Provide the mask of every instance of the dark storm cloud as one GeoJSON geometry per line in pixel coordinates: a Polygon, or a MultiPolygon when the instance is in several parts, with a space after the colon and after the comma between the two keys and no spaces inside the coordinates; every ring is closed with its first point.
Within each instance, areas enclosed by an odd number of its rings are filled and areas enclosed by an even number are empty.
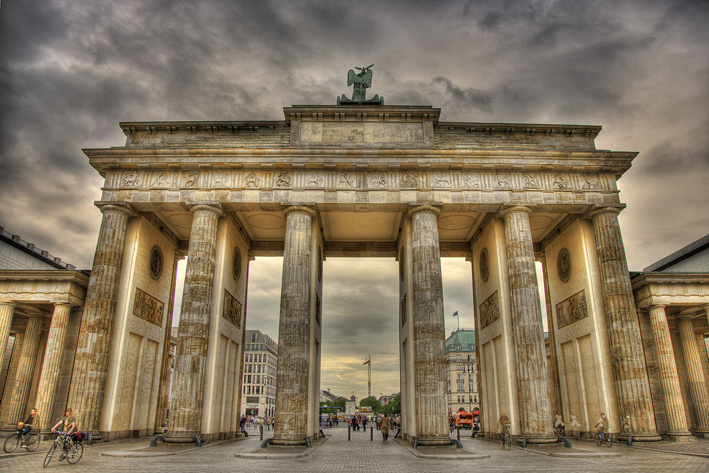
{"type": "MultiPolygon", "coordinates": [[[[102,214],[91,204],[100,198],[101,178],[89,165],[81,149],[121,146],[125,141],[118,121],[283,119],[282,107],[293,104],[334,104],[336,96],[346,92],[347,69],[375,63],[372,93],[383,95],[388,104],[425,104],[441,108],[442,121],[474,121],[599,124],[604,130],[595,141],[599,149],[639,151],[632,169],[620,179],[621,198],[629,207],[620,216],[630,267],[636,270],[709,233],[705,204],[709,199],[709,143],[705,129],[709,122],[709,1],[457,1],[339,2],[325,1],[127,0],[123,1],[55,0],[49,1],[4,2],[0,11],[0,226],[79,267],[89,269],[102,214]]],[[[374,272],[333,261],[327,263],[323,323],[328,336],[322,340],[333,364],[346,359],[347,371],[361,383],[361,360],[373,346],[387,347],[378,361],[395,370],[397,293],[374,272]]],[[[261,258],[251,264],[248,326],[276,336],[281,260],[261,258]]],[[[472,304],[464,288],[470,286],[469,262],[457,268],[443,261],[447,334],[458,325],[451,312],[460,310],[462,328],[472,325],[472,304]]]]}

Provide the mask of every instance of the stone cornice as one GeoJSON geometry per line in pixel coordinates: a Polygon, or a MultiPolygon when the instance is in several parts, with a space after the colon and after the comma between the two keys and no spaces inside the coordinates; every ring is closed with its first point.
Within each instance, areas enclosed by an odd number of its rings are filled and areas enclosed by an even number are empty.
{"type": "Polygon", "coordinates": [[[89,276],[82,271],[74,270],[2,270],[0,273],[0,280],[16,280],[39,281],[64,281],[75,282],[80,285],[88,286],[89,276]]]}

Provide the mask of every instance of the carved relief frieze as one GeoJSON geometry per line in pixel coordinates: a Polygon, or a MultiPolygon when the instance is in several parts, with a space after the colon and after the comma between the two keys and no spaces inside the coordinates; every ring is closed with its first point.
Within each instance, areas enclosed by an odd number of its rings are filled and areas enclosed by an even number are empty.
{"type": "Polygon", "coordinates": [[[540,178],[534,173],[525,172],[523,173],[524,183],[524,187],[530,189],[540,189],[542,186],[540,178]]]}
{"type": "Polygon", "coordinates": [[[557,320],[558,328],[562,328],[589,316],[588,315],[584,289],[556,305],[557,320]]]}
{"type": "Polygon", "coordinates": [[[438,188],[451,187],[450,175],[444,172],[436,171],[431,173],[430,179],[430,183],[432,188],[438,188]]]}
{"type": "Polygon", "coordinates": [[[487,283],[489,276],[489,257],[487,248],[482,248],[479,261],[479,269],[482,281],[487,283]]]}
{"type": "Polygon", "coordinates": [[[126,187],[130,188],[139,186],[140,178],[140,173],[137,171],[124,171],[121,181],[120,187],[126,187]]]}
{"type": "Polygon", "coordinates": [[[241,318],[242,306],[240,302],[232,295],[225,289],[224,306],[223,305],[222,317],[237,328],[241,329],[241,318]]]}
{"type": "Polygon", "coordinates": [[[464,188],[473,189],[478,189],[481,187],[480,178],[470,173],[468,173],[462,176],[462,184],[464,188]]]}
{"type": "Polygon", "coordinates": [[[554,190],[571,190],[571,185],[569,177],[564,175],[563,173],[555,173],[553,183],[552,185],[554,190]]]}
{"type": "Polygon", "coordinates": [[[162,327],[164,307],[164,303],[140,289],[136,287],[134,300],[133,315],[159,327],[162,327]]]}
{"type": "Polygon", "coordinates": [[[388,184],[387,181],[387,177],[385,173],[381,172],[374,172],[369,175],[368,183],[368,187],[377,189],[386,188],[388,184]]]}
{"type": "Polygon", "coordinates": [[[352,189],[356,188],[356,177],[355,173],[349,172],[340,172],[338,180],[338,185],[337,183],[338,188],[348,189],[352,189]]]}
{"type": "Polygon", "coordinates": [[[418,188],[418,173],[410,171],[402,171],[400,177],[400,186],[403,188],[418,188]]]}
{"type": "Polygon", "coordinates": [[[324,179],[321,177],[319,172],[309,172],[307,176],[306,185],[309,188],[318,188],[323,187],[324,179]]]}
{"type": "Polygon", "coordinates": [[[582,187],[583,190],[600,190],[600,182],[596,174],[583,174],[584,181],[582,187]]]}
{"type": "Polygon", "coordinates": [[[490,325],[494,322],[499,319],[500,315],[499,308],[499,302],[498,291],[496,291],[480,305],[480,315],[481,329],[484,329],[490,325]]]}
{"type": "Polygon", "coordinates": [[[182,173],[182,187],[192,188],[196,188],[198,185],[200,173],[199,171],[187,171],[182,173]]]}
{"type": "Polygon", "coordinates": [[[276,176],[276,180],[275,187],[283,188],[287,187],[291,187],[292,183],[292,177],[290,172],[286,171],[279,171],[276,176]]]}
{"type": "Polygon", "coordinates": [[[224,188],[231,187],[231,172],[227,171],[214,171],[212,178],[212,186],[218,188],[224,188]]]}
{"type": "Polygon", "coordinates": [[[151,277],[155,280],[159,280],[163,270],[163,260],[164,260],[162,252],[159,246],[155,245],[152,249],[150,253],[150,271],[151,277]]]}
{"type": "Polygon", "coordinates": [[[510,185],[510,176],[508,173],[504,172],[498,172],[496,176],[496,183],[497,187],[509,187],[510,185]]]}
{"type": "Polygon", "coordinates": [[[260,188],[261,178],[254,171],[249,171],[244,174],[244,188],[260,188]]]}
{"type": "Polygon", "coordinates": [[[149,187],[158,188],[165,188],[169,186],[170,182],[168,171],[157,171],[153,173],[152,181],[149,187]]]}
{"type": "Polygon", "coordinates": [[[557,268],[558,276],[561,281],[565,283],[569,281],[571,273],[571,261],[569,252],[566,248],[562,248],[559,253],[557,259],[557,268]]]}

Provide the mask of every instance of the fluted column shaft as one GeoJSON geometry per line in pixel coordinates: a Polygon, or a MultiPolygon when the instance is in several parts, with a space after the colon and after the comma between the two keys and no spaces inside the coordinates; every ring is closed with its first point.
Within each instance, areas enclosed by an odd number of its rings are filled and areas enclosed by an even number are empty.
{"type": "Polygon", "coordinates": [[[40,314],[35,316],[30,316],[28,322],[21,351],[10,407],[8,418],[8,426],[13,426],[20,422],[24,421],[24,416],[26,412],[38,354],[40,339],[42,331],[43,318],[40,314]]]}
{"type": "Polygon", "coordinates": [[[635,436],[639,440],[660,440],[656,427],[640,330],[624,248],[618,220],[619,209],[614,208],[602,208],[591,213],[598,257],[610,354],[618,405],[621,419],[629,415],[635,422],[635,436]]]}
{"type": "Polygon", "coordinates": [[[36,405],[37,412],[41,421],[40,426],[42,432],[47,432],[57,420],[52,418],[54,404],[66,339],[67,328],[72,305],[59,303],[55,305],[52,317],[38,389],[36,405]]]}
{"type": "Polygon", "coordinates": [[[680,340],[684,361],[688,392],[693,404],[697,426],[696,427],[696,432],[705,436],[709,431],[709,394],[707,393],[704,375],[702,369],[700,357],[697,347],[691,318],[687,317],[678,317],[678,325],[680,340]]]}
{"type": "Polygon", "coordinates": [[[530,209],[521,205],[502,210],[501,214],[505,222],[505,234],[513,335],[516,352],[516,366],[518,398],[521,434],[532,442],[546,442],[552,440],[550,400],[548,394],[547,364],[544,343],[541,307],[537,283],[533,244],[529,219],[530,209]]]}
{"type": "Polygon", "coordinates": [[[68,407],[72,408],[82,430],[92,432],[94,439],[102,439],[99,430],[100,416],[103,403],[120,281],[120,277],[124,255],[126,231],[128,219],[134,214],[126,204],[104,204],[100,209],[103,214],[93,265],[86,296],[77,346],[68,407]]]}
{"type": "Polygon", "coordinates": [[[433,206],[421,205],[408,210],[412,220],[412,262],[413,312],[411,318],[413,329],[413,345],[416,430],[420,445],[442,445],[449,441],[449,432],[447,424],[447,385],[444,314],[440,252],[437,217],[441,210],[433,206]]]}
{"type": "Polygon", "coordinates": [[[686,420],[684,404],[682,397],[675,357],[664,305],[652,305],[649,312],[652,334],[658,362],[660,382],[666,409],[668,424],[668,435],[675,436],[685,436],[690,434],[686,420]]]}
{"type": "Polygon", "coordinates": [[[307,433],[310,337],[311,251],[311,234],[312,220],[316,215],[313,208],[302,206],[294,206],[285,209],[287,219],[284,252],[279,327],[278,358],[274,439],[274,444],[287,445],[304,444],[307,433]]]}
{"type": "Polygon", "coordinates": [[[173,316],[178,261],[182,259],[182,254],[176,251],[173,266],[171,287],[166,320],[162,353],[160,381],[157,401],[154,431],[156,435],[162,435],[164,432],[163,424],[167,416],[169,389],[171,374],[171,369],[169,355],[171,332],[173,316]]]}
{"type": "Polygon", "coordinates": [[[11,303],[0,303],[0,367],[3,365],[5,353],[5,348],[6,348],[11,326],[13,320],[15,305],[11,303]]]}
{"type": "Polygon", "coordinates": [[[165,442],[192,442],[194,437],[201,434],[202,419],[204,408],[204,389],[209,340],[209,332],[216,258],[216,246],[218,218],[224,214],[219,203],[195,203],[190,208],[193,215],[177,343],[175,357],[174,379],[173,384],[168,431],[165,437],[165,442]]]}
{"type": "Polygon", "coordinates": [[[545,295],[547,319],[548,330],[550,349],[550,366],[547,366],[549,384],[550,406],[550,411],[553,417],[557,411],[561,412],[562,406],[560,395],[560,382],[558,366],[558,359],[556,350],[554,314],[551,299],[548,267],[546,257],[541,260],[542,267],[544,290],[545,295]]]}

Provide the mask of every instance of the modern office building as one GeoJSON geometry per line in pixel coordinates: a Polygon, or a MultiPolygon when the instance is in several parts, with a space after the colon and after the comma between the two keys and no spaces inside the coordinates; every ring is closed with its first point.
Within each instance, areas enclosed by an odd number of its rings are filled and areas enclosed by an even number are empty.
{"type": "Polygon", "coordinates": [[[257,330],[247,330],[246,334],[241,411],[241,415],[264,416],[270,417],[274,415],[275,405],[278,344],[270,337],[257,330]]]}

